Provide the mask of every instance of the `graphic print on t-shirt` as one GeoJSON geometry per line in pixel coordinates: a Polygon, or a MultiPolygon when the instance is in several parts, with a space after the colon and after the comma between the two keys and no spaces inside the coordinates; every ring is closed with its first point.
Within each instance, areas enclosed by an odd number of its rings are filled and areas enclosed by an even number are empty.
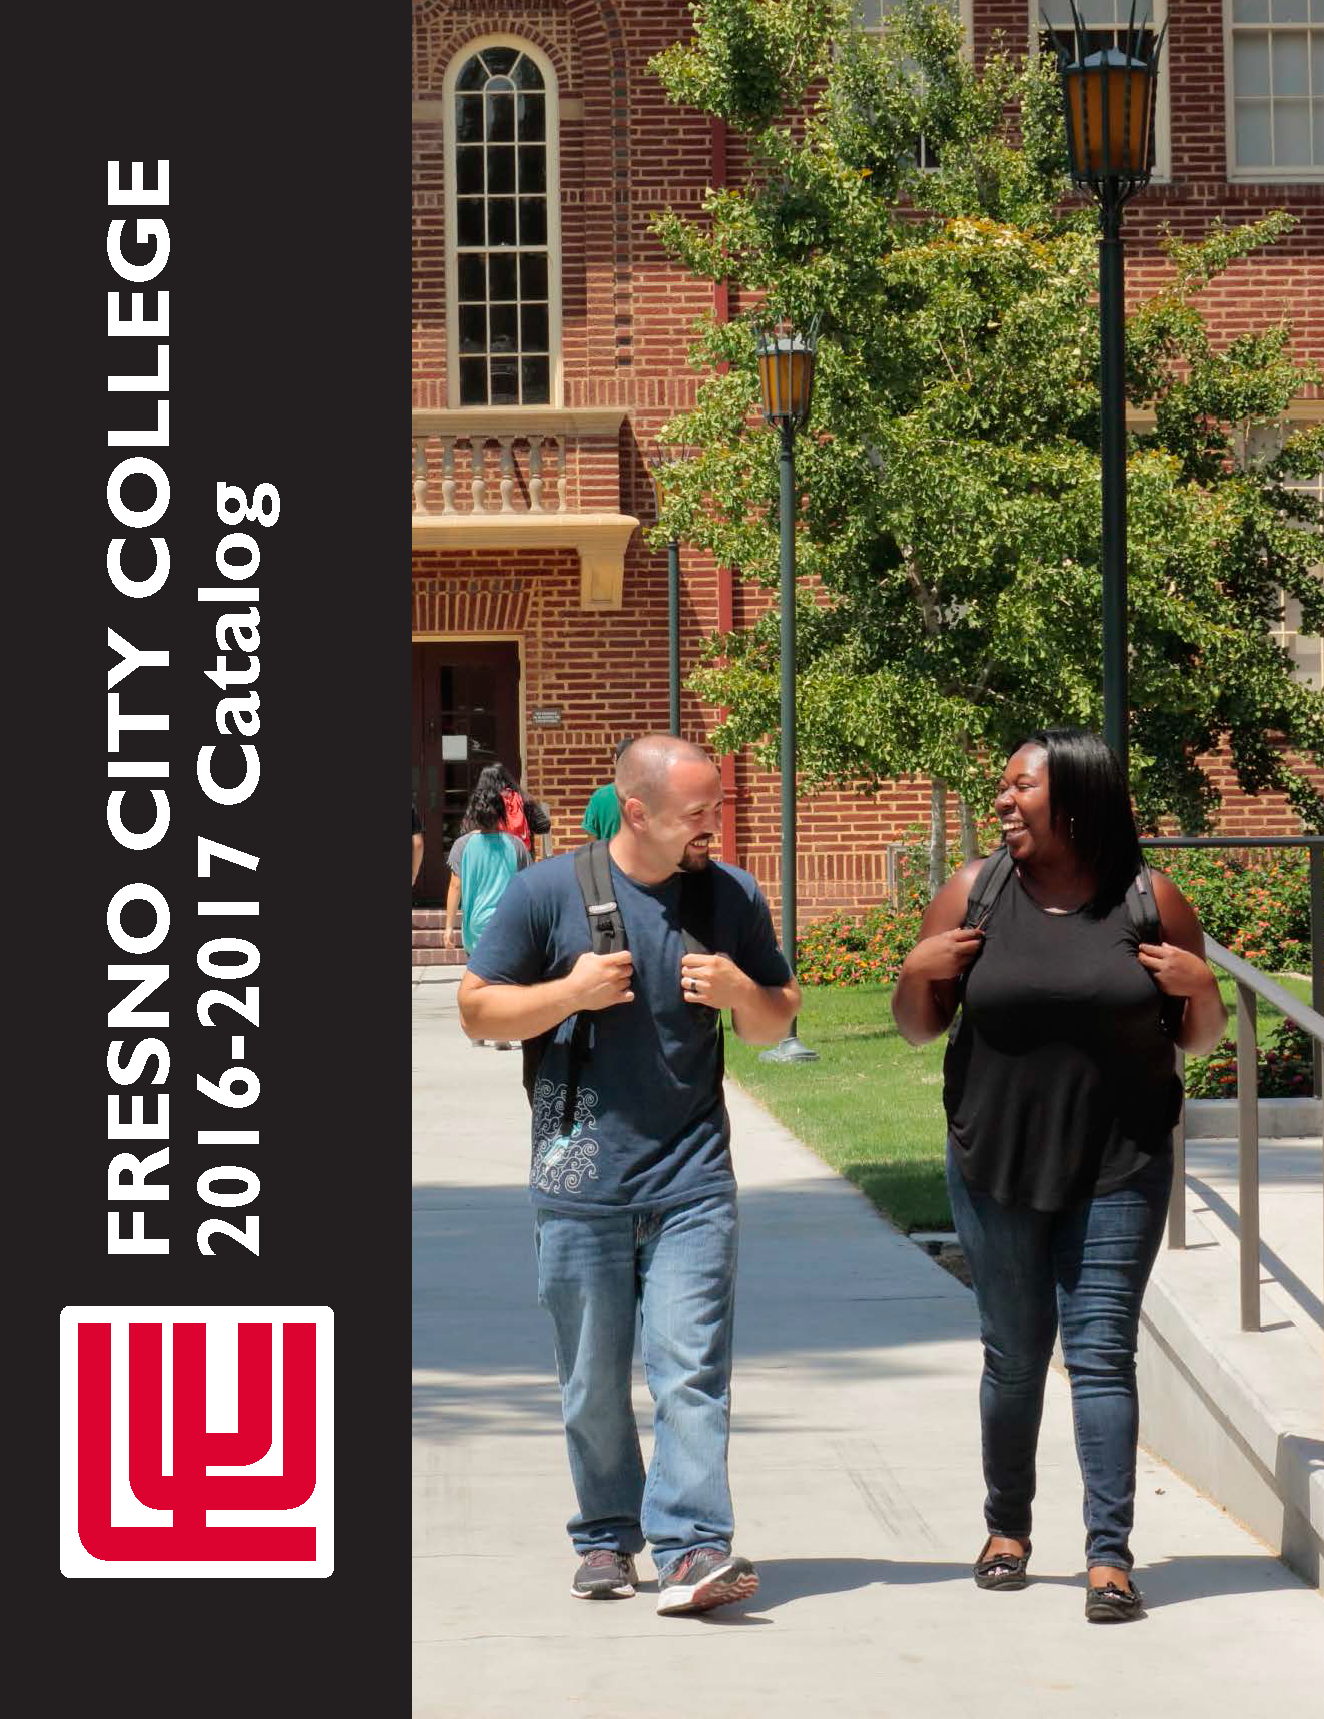
{"type": "Polygon", "coordinates": [[[579,1193],[585,1181],[598,1179],[597,1159],[600,1151],[595,1115],[600,1099],[594,1088],[581,1084],[578,1089],[572,1127],[568,1137],[561,1130],[568,1083],[539,1078],[533,1093],[533,1154],[530,1179],[533,1192],[556,1197],[579,1193]]]}

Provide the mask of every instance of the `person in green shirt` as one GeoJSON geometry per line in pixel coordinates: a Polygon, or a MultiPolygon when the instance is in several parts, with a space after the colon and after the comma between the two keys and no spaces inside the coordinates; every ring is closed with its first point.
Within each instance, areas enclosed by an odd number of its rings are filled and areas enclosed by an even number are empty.
{"type": "MultiPolygon", "coordinates": [[[[616,835],[620,826],[620,808],[614,780],[596,789],[587,805],[581,826],[591,838],[608,841],[616,835]]],[[[614,750],[617,763],[631,744],[634,737],[629,735],[619,740],[614,750]]]]}

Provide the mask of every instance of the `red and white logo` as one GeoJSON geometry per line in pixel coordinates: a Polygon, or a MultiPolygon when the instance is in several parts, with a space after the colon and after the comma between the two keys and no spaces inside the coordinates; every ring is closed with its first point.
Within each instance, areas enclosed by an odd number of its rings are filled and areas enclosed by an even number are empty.
{"type": "Polygon", "coordinates": [[[61,1314],[61,1570],[66,1577],[325,1577],[332,1569],[332,1457],[333,1313],[328,1307],[66,1307],[61,1314]]]}

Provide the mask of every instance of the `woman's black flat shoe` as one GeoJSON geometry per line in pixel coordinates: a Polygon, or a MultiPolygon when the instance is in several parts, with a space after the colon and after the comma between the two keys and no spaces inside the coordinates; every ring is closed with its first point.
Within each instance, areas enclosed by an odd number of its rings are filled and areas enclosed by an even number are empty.
{"type": "Polygon", "coordinates": [[[1027,1566],[1032,1549],[1030,1541],[1023,1541],[1024,1551],[1020,1556],[1004,1552],[985,1557],[993,1536],[989,1536],[973,1569],[975,1583],[979,1588],[1012,1590],[1024,1588],[1028,1582],[1027,1566]]]}
{"type": "Polygon", "coordinates": [[[1124,1590],[1110,1583],[1100,1587],[1088,1586],[1085,1601],[1085,1614],[1087,1621],[1094,1623],[1109,1623],[1129,1621],[1137,1618],[1143,1614],[1143,1596],[1134,1586],[1124,1590]]]}

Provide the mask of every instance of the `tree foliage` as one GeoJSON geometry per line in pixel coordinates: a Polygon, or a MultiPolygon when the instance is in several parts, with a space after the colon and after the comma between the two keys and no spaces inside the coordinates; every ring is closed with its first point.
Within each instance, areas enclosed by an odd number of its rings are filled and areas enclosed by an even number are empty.
{"type": "MultiPolygon", "coordinates": [[[[711,0],[694,6],[695,35],[653,62],[670,96],[749,131],[757,169],[746,184],[710,192],[699,220],[665,212],[655,225],[670,254],[700,275],[735,281],[759,311],[698,327],[690,359],[705,375],[694,407],[663,434],[698,451],[669,468],[660,540],[673,532],[755,582],[777,584],[776,434],[758,423],[754,322],[822,320],[813,424],[798,442],[797,567],[812,579],[798,598],[799,758],[807,787],[849,783],[870,790],[901,774],[927,773],[978,796],[1010,744],[1047,721],[1102,726],[1096,214],[1068,201],[1060,99],[1052,61],[994,53],[977,73],[961,51],[961,28],[944,6],[905,0],[881,42],[854,28],[845,0],[711,0]],[[940,165],[921,172],[914,151],[921,132],[940,165]]],[[[1257,452],[1252,430],[1275,423],[1318,372],[1295,363],[1284,322],[1218,346],[1200,310],[1203,288],[1289,231],[1292,217],[1280,214],[1235,230],[1215,225],[1199,244],[1166,239],[1172,278],[1127,319],[1127,396],[1150,420],[1131,436],[1128,454],[1132,784],[1145,822],[1171,812],[1190,830],[1204,827],[1217,795],[1195,760],[1225,738],[1244,789],[1280,788],[1313,828],[1324,804],[1269,736],[1314,759],[1324,755],[1324,699],[1291,677],[1289,657],[1268,635],[1285,591],[1300,602],[1302,631],[1324,631],[1324,591],[1309,568],[1319,554],[1320,507],[1288,485],[1324,464],[1324,425],[1295,434],[1281,451],[1257,452]]],[[[711,640],[692,684],[730,714],[713,738],[725,750],[751,743],[772,764],[778,749],[778,616],[772,611],[750,629],[711,640]]]]}

